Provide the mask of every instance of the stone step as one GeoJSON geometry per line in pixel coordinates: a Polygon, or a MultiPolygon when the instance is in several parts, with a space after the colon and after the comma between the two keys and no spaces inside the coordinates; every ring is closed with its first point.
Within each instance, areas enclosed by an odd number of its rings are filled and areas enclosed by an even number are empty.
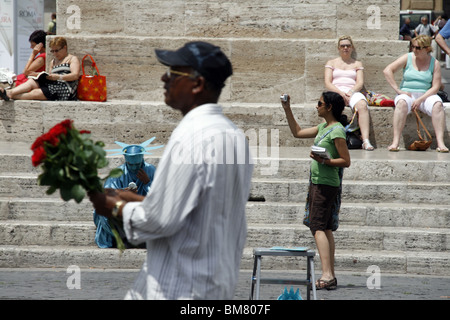
{"type": "MultiPolygon", "coordinates": [[[[336,249],[406,251],[450,251],[450,230],[443,228],[423,228],[375,227],[359,226],[355,228],[351,226],[342,225],[335,234],[336,244],[336,249]]],[[[4,244],[25,246],[30,245],[55,246],[89,246],[94,244],[95,228],[93,222],[27,221],[7,220],[0,223],[0,242],[4,244]]],[[[305,246],[314,246],[314,240],[308,228],[302,225],[262,225],[250,224],[248,230],[247,247],[267,247],[275,243],[279,245],[291,247],[296,245],[302,238],[305,246]]]]}
{"type": "MultiPolygon", "coordinates": [[[[375,266],[379,267],[382,273],[421,274],[434,275],[450,275],[450,270],[448,267],[450,260],[450,252],[435,252],[429,251],[423,252],[419,252],[376,250],[356,250],[338,249],[335,255],[335,268],[337,272],[342,271],[352,271],[359,270],[366,273],[367,268],[371,266],[375,266]]],[[[262,270],[306,270],[306,265],[305,259],[286,257],[273,257],[265,256],[262,261],[262,270]]],[[[241,264],[242,269],[253,268],[253,248],[246,248],[244,252],[241,264]]],[[[315,266],[315,271],[316,275],[321,274],[321,265],[320,258],[316,249],[315,266]]],[[[303,243],[299,242],[295,246],[303,246],[303,243]]]]}
{"type": "MultiPolygon", "coordinates": [[[[344,180],[382,181],[404,181],[445,182],[450,180],[450,155],[438,153],[433,150],[422,152],[405,151],[397,153],[393,153],[383,149],[377,149],[371,153],[361,150],[349,150],[352,162],[350,167],[345,169],[344,180]]],[[[263,150],[259,148],[251,148],[255,166],[253,177],[258,178],[295,179],[308,178],[311,160],[309,156],[310,147],[280,147],[275,150],[263,150]]],[[[0,141],[0,175],[18,175],[22,173],[29,173],[37,176],[42,172],[40,168],[32,166],[30,144],[23,142],[12,142],[0,141]]],[[[105,176],[109,170],[123,164],[123,156],[108,156],[109,164],[107,168],[99,170],[100,175],[105,176]]],[[[146,155],[145,160],[157,167],[164,148],[154,150],[152,155],[146,155]]],[[[104,149],[118,149],[116,144],[107,144],[104,149]]]]}
{"type": "MultiPolygon", "coordinates": [[[[341,206],[340,215],[340,224],[358,229],[358,226],[416,228],[441,228],[449,225],[450,217],[450,205],[435,205],[431,206],[427,205],[404,203],[400,207],[398,203],[349,203],[343,202],[341,206]]],[[[249,202],[246,209],[248,225],[263,224],[268,226],[289,225],[301,225],[303,222],[305,203],[279,203],[269,202],[263,203],[253,202],[249,202]]]]}
{"type": "MultiPolygon", "coordinates": [[[[405,203],[400,206],[396,203],[347,203],[343,202],[341,207],[340,218],[341,224],[355,227],[362,226],[380,226],[420,228],[440,228],[449,224],[450,218],[450,205],[440,204],[429,205],[405,203]]],[[[26,221],[52,221],[64,223],[69,222],[92,222],[92,204],[86,199],[79,204],[73,201],[65,202],[60,199],[50,198],[37,199],[33,198],[0,198],[0,223],[5,220],[26,221]]],[[[264,224],[272,226],[279,225],[302,225],[304,203],[248,202],[246,212],[248,224],[264,224]]]]}
{"type": "MultiPolygon", "coordinates": [[[[65,101],[20,101],[8,102],[0,101],[0,133],[1,141],[24,142],[31,145],[34,140],[57,123],[65,119],[73,119],[76,128],[91,131],[94,140],[100,140],[110,145],[116,140],[128,143],[140,143],[151,137],[156,136],[155,144],[166,144],[173,130],[182,118],[180,113],[160,102],[144,101],[113,100],[102,103],[97,102],[65,101]]],[[[274,140],[282,147],[296,147],[301,146],[310,147],[313,139],[297,139],[293,137],[289,129],[284,112],[279,103],[236,103],[222,103],[224,112],[237,126],[245,132],[250,139],[250,144],[255,146],[272,145],[272,138],[278,133],[279,139],[274,140]],[[258,135],[268,133],[267,141],[258,141],[258,135]]],[[[392,142],[392,130],[393,108],[379,107],[371,107],[370,139],[377,148],[385,148],[392,142]]],[[[316,104],[297,104],[293,103],[293,112],[301,127],[307,127],[319,124],[323,120],[317,116],[316,104]]],[[[401,147],[408,146],[412,141],[417,140],[417,126],[415,118],[411,113],[408,117],[401,141],[401,147]]],[[[425,125],[434,137],[434,132],[430,117],[422,116],[425,125]]],[[[446,112],[446,127],[450,129],[450,112],[446,112]]],[[[447,130],[444,137],[447,144],[450,145],[450,136],[447,130]]],[[[434,138],[430,149],[435,149],[436,143],[434,138]]],[[[350,109],[346,108],[345,113],[350,115],[350,109]]]]}
{"type": "Polygon", "coordinates": [[[13,245],[19,245],[24,246],[31,245],[54,246],[64,245],[65,246],[87,246],[95,244],[94,240],[95,234],[95,226],[93,222],[84,222],[78,221],[74,222],[48,221],[3,221],[0,225],[0,238],[2,243],[13,245]]]}
{"type": "Polygon", "coordinates": [[[80,221],[82,222],[93,221],[93,207],[90,201],[86,198],[79,204],[73,201],[66,202],[61,199],[52,197],[38,198],[20,197],[22,198],[0,198],[0,224],[2,220],[17,220],[40,221],[57,221],[62,223],[80,221]]]}
{"type": "MultiPolygon", "coordinates": [[[[450,186],[450,182],[417,182],[411,181],[407,182],[397,181],[392,182],[386,181],[376,181],[372,182],[344,180],[343,185],[342,201],[349,202],[384,203],[382,202],[443,204],[450,203],[450,194],[442,190],[449,190],[450,186]]],[[[253,179],[250,195],[250,201],[283,202],[296,202],[303,201],[306,197],[308,179],[294,180],[253,179]]],[[[48,187],[37,185],[36,175],[4,175],[0,176],[0,197],[20,197],[41,198],[51,197],[56,198],[60,197],[59,190],[51,195],[45,194],[48,187]]]]}
{"type": "MultiPolygon", "coordinates": [[[[0,268],[66,268],[74,264],[82,268],[98,268],[139,269],[142,265],[146,258],[146,249],[128,249],[121,253],[116,249],[100,249],[94,246],[84,247],[50,246],[28,246],[0,245],[0,268]]],[[[424,274],[450,276],[448,265],[450,258],[450,252],[422,252],[376,251],[347,250],[337,250],[335,258],[337,271],[351,271],[360,270],[364,273],[369,266],[375,265],[380,267],[381,273],[424,274]]],[[[304,259],[300,259],[273,257],[263,257],[262,270],[305,270],[306,264],[304,259]]],[[[253,266],[253,248],[245,248],[240,269],[252,270],[253,266]]],[[[315,264],[316,275],[320,274],[320,259],[316,251],[315,264]]]]}
{"type": "MultiPolygon", "coordinates": [[[[381,203],[392,202],[401,204],[406,203],[446,204],[450,203],[450,194],[445,190],[450,190],[450,182],[417,182],[411,181],[407,182],[397,181],[390,182],[386,181],[349,181],[344,179],[343,183],[342,202],[349,202],[381,203]]],[[[253,179],[250,199],[262,201],[275,202],[298,202],[306,199],[308,180],[275,180],[253,179]]]]}
{"type": "Polygon", "coordinates": [[[99,249],[96,245],[84,246],[56,246],[34,245],[27,246],[5,245],[0,245],[0,268],[25,268],[30,267],[34,268],[61,267],[67,267],[71,265],[76,265],[80,267],[97,268],[121,268],[125,269],[132,268],[140,268],[145,260],[146,254],[146,249],[128,249],[121,253],[116,249],[99,249]]]}
{"type": "MultiPolygon", "coordinates": [[[[435,251],[444,252],[450,250],[450,246],[448,242],[450,235],[450,230],[446,228],[421,228],[377,227],[359,226],[356,228],[353,226],[341,225],[338,230],[334,234],[336,245],[336,249],[378,251],[378,250],[399,251],[435,251]]],[[[306,226],[300,225],[278,225],[274,226],[266,225],[250,225],[248,231],[247,247],[271,247],[274,243],[282,246],[293,247],[298,246],[299,241],[304,246],[314,247],[315,243],[310,231],[306,226]]]]}

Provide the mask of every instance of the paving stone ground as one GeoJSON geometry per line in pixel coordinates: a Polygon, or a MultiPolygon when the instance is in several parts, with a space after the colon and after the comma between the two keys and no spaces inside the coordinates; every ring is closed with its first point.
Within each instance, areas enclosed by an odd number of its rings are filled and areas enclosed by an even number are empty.
{"type": "MultiPolygon", "coordinates": [[[[67,285],[76,287],[77,283],[73,277],[76,273],[72,270],[62,269],[0,269],[0,300],[7,300],[11,299],[18,300],[121,300],[136,278],[138,270],[122,270],[80,269],[79,288],[69,289],[67,285]]],[[[384,274],[380,275],[379,289],[369,289],[367,283],[371,286],[377,286],[376,280],[369,279],[370,274],[358,272],[341,272],[337,274],[338,284],[338,289],[334,291],[321,290],[317,292],[317,300],[443,300],[450,301],[450,277],[384,274]]],[[[249,300],[251,270],[241,270],[234,300],[249,300]]],[[[276,300],[283,290],[285,285],[261,285],[261,299],[268,300],[276,300]]],[[[305,277],[304,272],[267,271],[264,275],[277,278],[298,276],[300,279],[305,277]]],[[[300,287],[301,296],[306,299],[306,287],[300,287]]]]}

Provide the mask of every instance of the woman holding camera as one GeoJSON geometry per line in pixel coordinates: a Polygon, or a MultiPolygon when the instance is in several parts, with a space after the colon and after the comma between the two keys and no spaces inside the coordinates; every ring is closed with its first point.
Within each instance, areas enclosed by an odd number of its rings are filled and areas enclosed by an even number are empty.
{"type": "Polygon", "coordinates": [[[286,101],[282,100],[282,105],[287,117],[290,129],[295,138],[315,138],[315,145],[326,149],[330,155],[329,159],[322,158],[316,154],[311,152],[310,156],[313,160],[311,164],[310,188],[308,197],[310,229],[314,237],[321,260],[322,270],[322,276],[316,283],[316,289],[336,290],[337,282],[334,271],[334,264],[335,244],[332,231],[337,230],[337,222],[340,203],[342,168],[350,166],[351,161],[346,142],[346,132],[339,120],[345,105],[344,99],[336,92],[324,92],[318,102],[317,108],[318,116],[324,118],[325,122],[310,128],[301,128],[295,119],[290,106],[290,99],[288,95],[286,101]]]}

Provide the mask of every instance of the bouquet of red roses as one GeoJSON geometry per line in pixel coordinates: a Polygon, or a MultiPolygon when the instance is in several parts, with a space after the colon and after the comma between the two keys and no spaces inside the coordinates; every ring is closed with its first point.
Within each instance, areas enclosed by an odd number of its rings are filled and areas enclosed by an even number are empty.
{"type": "MultiPolygon", "coordinates": [[[[103,149],[104,143],[100,141],[94,143],[90,138],[91,136],[90,132],[85,130],[78,131],[73,125],[73,120],[64,120],[36,139],[30,148],[33,152],[32,159],[32,163],[35,167],[42,164],[43,173],[38,176],[38,184],[48,186],[47,194],[52,194],[59,189],[62,199],[66,201],[73,199],[78,203],[82,201],[87,192],[94,191],[103,192],[103,182],[98,176],[98,169],[106,167],[108,164],[106,157],[106,153],[103,149]]],[[[108,177],[117,177],[122,174],[122,170],[115,168],[109,173],[108,177]]]]}

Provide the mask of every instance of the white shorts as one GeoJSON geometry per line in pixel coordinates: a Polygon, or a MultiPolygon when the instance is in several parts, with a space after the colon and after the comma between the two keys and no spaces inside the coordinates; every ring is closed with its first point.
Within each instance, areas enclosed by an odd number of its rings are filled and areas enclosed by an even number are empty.
{"type": "MultiPolygon", "coordinates": [[[[369,105],[367,100],[365,96],[360,92],[354,92],[350,99],[349,104],[353,112],[355,106],[359,101],[363,100],[365,101],[368,108],[369,108],[369,105]]],[[[347,90],[343,90],[341,87],[340,90],[346,92],[347,94],[349,90],[350,92],[350,89],[347,90]]]]}
{"type": "MultiPolygon", "coordinates": [[[[429,97],[417,108],[422,112],[425,113],[431,117],[432,115],[432,110],[436,102],[441,102],[443,106],[442,99],[437,95],[433,95],[429,97]]],[[[404,100],[407,104],[408,110],[408,114],[411,113],[411,109],[412,105],[413,102],[424,94],[425,93],[419,92],[413,92],[411,93],[412,97],[409,96],[405,94],[397,95],[395,99],[395,104],[396,106],[399,100],[404,100]]]]}

